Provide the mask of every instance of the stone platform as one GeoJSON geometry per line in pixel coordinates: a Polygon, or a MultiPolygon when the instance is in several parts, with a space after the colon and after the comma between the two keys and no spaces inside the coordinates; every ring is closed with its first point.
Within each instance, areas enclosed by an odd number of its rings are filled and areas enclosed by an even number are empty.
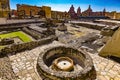
{"type": "MultiPolygon", "coordinates": [[[[54,41],[53,43],[46,45],[41,46],[31,50],[23,52],[18,53],[15,55],[8,54],[10,55],[8,55],[11,61],[12,67],[14,72],[19,78],[19,80],[42,80],[40,76],[38,74],[36,68],[37,59],[39,55],[39,53],[43,51],[47,48],[52,47],[50,46],[63,45],[58,42],[54,41]]],[[[93,61],[97,75],[97,79],[95,80],[120,80],[120,64],[116,62],[109,59],[103,58],[97,55],[98,54],[93,54],[89,53],[93,60],[93,61]]]]}

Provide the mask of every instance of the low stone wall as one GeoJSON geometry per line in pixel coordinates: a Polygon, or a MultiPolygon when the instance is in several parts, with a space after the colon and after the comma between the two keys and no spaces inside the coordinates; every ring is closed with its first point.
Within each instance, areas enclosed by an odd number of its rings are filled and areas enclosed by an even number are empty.
{"type": "Polygon", "coordinates": [[[38,40],[39,39],[42,37],[38,34],[29,30],[29,29],[25,27],[21,29],[26,33],[30,35],[34,38],[38,40]]]}
{"type": "Polygon", "coordinates": [[[0,45],[7,45],[15,43],[13,42],[15,41],[11,38],[7,38],[9,39],[3,39],[0,41],[0,45]]]}
{"type": "Polygon", "coordinates": [[[9,53],[14,53],[26,50],[32,49],[36,47],[41,45],[50,43],[51,42],[56,39],[58,38],[55,36],[51,36],[49,37],[35,41],[24,43],[18,44],[14,44],[7,46],[0,51],[0,55],[5,55],[9,53]]]}
{"type": "MultiPolygon", "coordinates": [[[[43,20],[6,20],[8,21],[3,20],[5,21],[0,23],[0,27],[3,26],[10,26],[21,25],[26,24],[37,23],[46,22],[43,20]]],[[[2,22],[2,19],[1,20],[2,22]]]]}
{"type": "Polygon", "coordinates": [[[106,26],[95,25],[84,23],[72,23],[74,24],[85,27],[93,29],[100,30],[106,26]]]}
{"type": "Polygon", "coordinates": [[[120,23],[109,22],[103,21],[99,21],[95,20],[94,22],[107,25],[114,25],[112,26],[116,25],[120,24],[120,23]]]}
{"type": "Polygon", "coordinates": [[[18,29],[22,29],[24,27],[28,27],[28,25],[17,25],[13,26],[0,26],[0,31],[5,31],[3,30],[7,31],[5,30],[10,31],[16,31],[18,29]]]}
{"type": "Polygon", "coordinates": [[[115,31],[111,30],[101,30],[100,34],[104,36],[112,36],[113,35],[115,31]]]}

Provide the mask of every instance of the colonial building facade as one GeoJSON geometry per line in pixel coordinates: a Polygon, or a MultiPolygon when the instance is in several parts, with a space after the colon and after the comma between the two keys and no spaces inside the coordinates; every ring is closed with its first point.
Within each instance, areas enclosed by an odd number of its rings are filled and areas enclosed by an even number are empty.
{"type": "Polygon", "coordinates": [[[89,17],[104,17],[105,15],[106,10],[105,9],[102,11],[97,12],[93,12],[93,9],[92,11],[90,4],[88,8],[88,9],[82,12],[82,16],[89,17]]]}
{"type": "Polygon", "coordinates": [[[105,14],[106,10],[105,9],[102,11],[97,12],[93,12],[93,9],[92,11],[90,4],[88,8],[88,9],[82,12],[81,13],[81,8],[79,7],[78,6],[77,13],[75,12],[74,7],[73,5],[72,5],[69,10],[68,13],[70,14],[71,18],[76,19],[74,18],[85,17],[105,17],[105,14]]]}
{"type": "Polygon", "coordinates": [[[69,19],[70,17],[70,16],[67,12],[55,11],[51,11],[51,18],[54,19],[69,19]]]}
{"type": "Polygon", "coordinates": [[[68,13],[66,12],[56,11],[52,11],[51,8],[52,7],[44,6],[41,7],[35,6],[30,5],[22,4],[23,5],[17,4],[17,10],[18,14],[17,12],[19,18],[31,18],[37,16],[39,16],[41,18],[47,18],[60,19],[66,19],[70,17],[68,13]]]}
{"type": "Polygon", "coordinates": [[[17,10],[19,19],[20,18],[27,18],[38,17],[42,17],[51,18],[51,7],[45,6],[40,7],[36,6],[29,5],[23,4],[19,5],[21,4],[17,4],[17,10]]]}
{"type": "Polygon", "coordinates": [[[107,16],[111,19],[116,19],[120,20],[120,12],[113,11],[111,12],[107,12],[106,11],[105,16],[107,16]]]}
{"type": "Polygon", "coordinates": [[[10,15],[10,4],[9,0],[0,0],[0,17],[4,17],[8,18],[10,15]]]}

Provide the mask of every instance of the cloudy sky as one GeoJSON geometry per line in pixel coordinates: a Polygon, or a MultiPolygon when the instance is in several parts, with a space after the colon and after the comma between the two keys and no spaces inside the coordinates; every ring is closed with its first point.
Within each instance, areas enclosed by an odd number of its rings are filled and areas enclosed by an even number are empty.
{"type": "Polygon", "coordinates": [[[75,10],[80,6],[82,11],[86,10],[90,4],[94,12],[95,11],[102,11],[105,7],[107,11],[115,11],[120,12],[120,0],[10,0],[10,3],[11,9],[16,9],[16,4],[26,4],[40,6],[47,5],[45,6],[49,6],[53,9],[51,10],[64,11],[68,11],[71,5],[73,4],[75,8],[75,10]]]}

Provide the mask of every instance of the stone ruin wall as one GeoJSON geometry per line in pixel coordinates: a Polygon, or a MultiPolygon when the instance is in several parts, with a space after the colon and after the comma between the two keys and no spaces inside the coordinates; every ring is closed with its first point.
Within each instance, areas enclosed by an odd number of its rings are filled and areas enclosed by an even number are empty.
{"type": "Polygon", "coordinates": [[[95,25],[84,23],[76,23],[77,25],[82,26],[88,28],[99,30],[100,30],[106,26],[103,26],[95,25]]]}
{"type": "Polygon", "coordinates": [[[24,27],[23,29],[22,27],[22,31],[23,31],[28,34],[34,38],[38,40],[39,39],[42,37],[38,35],[40,34],[34,33],[36,32],[31,32],[28,28],[24,27]]]}
{"type": "Polygon", "coordinates": [[[20,51],[32,49],[36,47],[41,45],[50,43],[51,42],[56,39],[58,38],[55,36],[51,36],[49,37],[35,41],[33,41],[25,43],[18,44],[14,44],[7,46],[0,51],[0,55],[5,55],[9,53],[13,53],[20,52],[20,51]]]}

